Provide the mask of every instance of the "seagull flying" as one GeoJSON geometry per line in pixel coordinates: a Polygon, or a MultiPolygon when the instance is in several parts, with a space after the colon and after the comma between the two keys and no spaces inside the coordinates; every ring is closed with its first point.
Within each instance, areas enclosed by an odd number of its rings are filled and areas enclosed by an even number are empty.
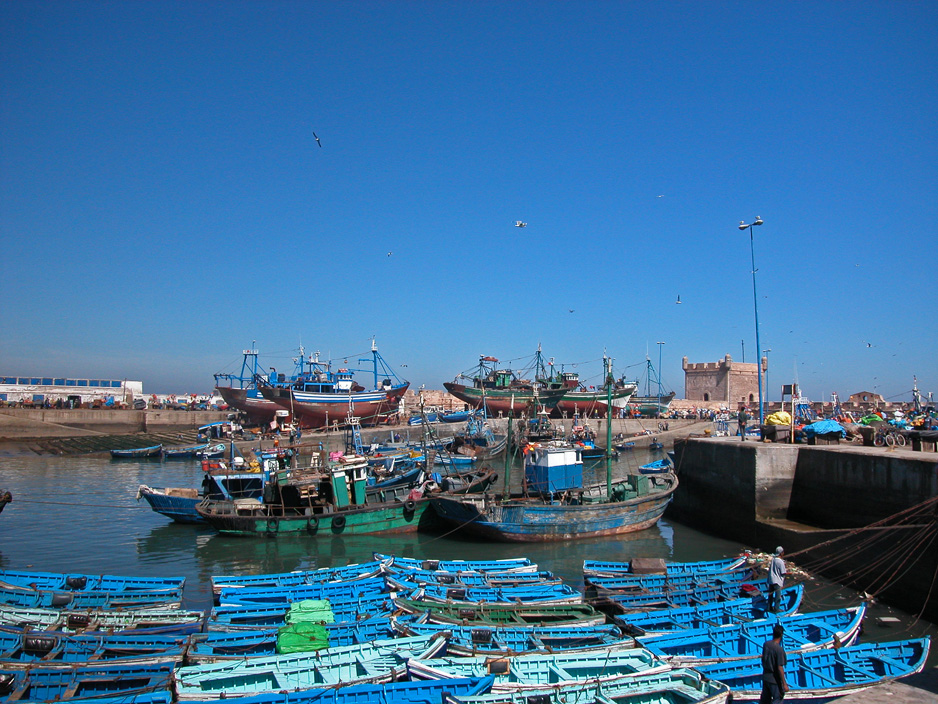
{"type": "Polygon", "coordinates": [[[322,148],[322,145],[320,140],[316,134],[315,132],[312,132],[314,138],[320,148],[322,148]]]}
{"type": "Polygon", "coordinates": [[[572,313],[576,311],[573,309],[568,309],[570,313],[572,313]]]}
{"type": "Polygon", "coordinates": [[[680,298],[680,295],[678,294],[676,302],[676,304],[681,304],[682,302],[680,298]]]}
{"type": "Polygon", "coordinates": [[[387,257],[393,256],[392,255],[393,253],[389,251],[388,253],[387,251],[387,257]]]}
{"type": "Polygon", "coordinates": [[[655,196],[658,198],[664,197],[664,195],[662,194],[660,195],[655,196]]]}
{"type": "Polygon", "coordinates": [[[519,220],[515,222],[515,226],[521,228],[527,227],[527,223],[523,222],[519,220]]]}

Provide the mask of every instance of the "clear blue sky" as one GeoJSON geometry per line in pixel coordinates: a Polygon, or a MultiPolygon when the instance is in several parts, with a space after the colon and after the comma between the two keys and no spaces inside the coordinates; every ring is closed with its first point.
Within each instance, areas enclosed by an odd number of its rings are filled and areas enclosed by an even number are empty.
{"type": "Polygon", "coordinates": [[[368,350],[373,335],[383,356],[414,384],[437,388],[486,354],[509,360],[532,354],[540,342],[546,355],[566,364],[614,356],[616,370],[638,375],[647,351],[656,367],[661,348],[663,382],[683,396],[682,356],[698,362],[756,356],[749,237],[736,224],[762,216],[755,242],[761,346],[770,352],[769,386],[798,379],[812,400],[867,390],[905,399],[916,374],[921,389],[938,392],[938,324],[934,294],[938,187],[938,2],[18,2],[0,3],[0,239],[2,243],[0,373],[142,379],[146,393],[208,391],[216,371],[235,370],[253,339],[265,365],[285,368],[298,345],[338,358],[368,350]]]}

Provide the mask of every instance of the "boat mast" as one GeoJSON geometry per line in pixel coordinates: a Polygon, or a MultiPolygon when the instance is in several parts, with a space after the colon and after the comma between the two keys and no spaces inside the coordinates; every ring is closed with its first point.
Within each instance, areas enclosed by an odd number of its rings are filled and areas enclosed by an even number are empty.
{"type": "Polygon", "coordinates": [[[612,473],[611,469],[612,461],[612,382],[611,359],[604,355],[604,363],[606,394],[606,408],[607,432],[605,457],[606,459],[606,478],[607,500],[612,501],[612,473]]]}

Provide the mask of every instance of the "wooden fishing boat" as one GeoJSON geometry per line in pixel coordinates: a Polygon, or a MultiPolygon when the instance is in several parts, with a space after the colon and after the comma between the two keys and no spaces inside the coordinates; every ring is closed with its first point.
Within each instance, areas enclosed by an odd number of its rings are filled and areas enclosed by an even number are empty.
{"type": "MultiPolygon", "coordinates": [[[[862,644],[839,648],[823,649],[802,653],[788,653],[785,672],[789,690],[785,696],[785,700],[826,699],[848,695],[891,680],[917,673],[925,667],[930,643],[929,637],[900,641],[862,644]]],[[[701,664],[694,667],[707,677],[727,684],[732,691],[733,701],[758,701],[761,692],[762,672],[761,657],[742,660],[701,664]]]]}
{"type": "MultiPolygon", "coordinates": [[[[284,603],[270,605],[227,605],[215,607],[212,611],[208,622],[211,630],[233,630],[238,629],[255,630],[259,628],[284,626],[292,605],[284,603]]],[[[389,613],[392,607],[390,594],[370,594],[354,598],[333,598],[328,601],[332,614],[332,622],[352,622],[370,615],[374,616],[389,613]]]]}
{"type": "Polygon", "coordinates": [[[338,686],[368,682],[384,682],[400,679],[409,660],[431,658],[446,647],[446,638],[438,636],[396,638],[349,646],[330,648],[312,653],[300,653],[267,657],[244,658],[240,660],[179,667],[173,672],[173,688],[179,701],[242,697],[268,692],[338,686]]]}
{"type": "Polygon", "coordinates": [[[774,616],[751,622],[695,629],[639,638],[640,645],[673,664],[684,666],[695,666],[699,663],[716,660],[724,661],[760,657],[764,643],[772,639],[772,630],[777,623],[781,623],[785,630],[781,646],[788,652],[798,652],[851,645],[856,641],[866,609],[865,605],[845,609],[810,613],[778,618],[774,616]]]}
{"type": "Polygon", "coordinates": [[[426,584],[420,587],[411,594],[410,598],[429,603],[450,603],[467,606],[483,602],[487,604],[578,604],[583,602],[582,594],[568,585],[561,583],[544,585],[534,584],[502,587],[498,588],[454,586],[435,584],[426,584]]]}
{"type": "Polygon", "coordinates": [[[66,591],[118,591],[122,592],[140,590],[182,590],[185,583],[185,577],[145,577],[101,574],[67,573],[11,570],[0,570],[0,582],[15,586],[28,587],[36,589],[66,591]]]}
{"type": "Polygon", "coordinates": [[[414,679],[443,679],[453,677],[473,677],[495,674],[492,692],[525,690],[532,691],[553,685],[598,683],[623,677],[669,670],[670,666],[643,648],[610,647],[591,651],[545,654],[527,654],[495,659],[488,656],[450,657],[430,659],[410,659],[407,663],[408,674],[414,679]]]}
{"type": "Polygon", "coordinates": [[[152,590],[130,590],[126,591],[94,590],[69,591],[63,590],[45,590],[19,586],[8,585],[0,582],[0,603],[19,608],[84,609],[151,609],[155,608],[172,609],[181,607],[182,587],[152,590]]]}
{"type": "Polygon", "coordinates": [[[746,555],[734,558],[712,561],[684,562],[667,562],[660,560],[639,559],[635,561],[624,562],[593,560],[584,560],[583,570],[584,576],[617,576],[622,577],[632,575],[642,577],[652,574],[664,574],[668,576],[675,576],[689,574],[720,572],[729,572],[741,569],[747,569],[747,559],[746,555]]]}
{"type": "MultiPolygon", "coordinates": [[[[89,696],[71,697],[66,701],[76,704],[172,704],[172,693],[166,688],[160,690],[150,691],[134,691],[112,695],[93,694],[89,696]]],[[[39,704],[38,700],[23,699],[18,701],[28,702],[39,704]]],[[[51,704],[50,701],[43,704],[51,704]]]]}
{"type": "Polygon", "coordinates": [[[172,658],[149,664],[90,664],[67,667],[54,667],[32,666],[22,669],[0,669],[0,694],[6,702],[29,701],[40,702],[63,699],[102,697],[143,693],[167,688],[174,665],[172,658]]]}
{"type": "MultiPolygon", "coordinates": [[[[210,662],[256,656],[272,656],[279,653],[278,642],[286,631],[304,632],[302,628],[294,628],[295,623],[277,629],[269,628],[257,630],[209,631],[189,636],[185,654],[187,663],[210,662]]],[[[327,647],[346,646],[393,638],[398,634],[389,616],[376,616],[343,623],[315,624],[325,629],[327,647]]],[[[313,646],[306,650],[315,650],[313,646]]]]}
{"type": "MultiPolygon", "coordinates": [[[[642,474],[665,474],[673,471],[673,467],[671,461],[666,458],[647,463],[639,466],[638,471],[642,474]]],[[[660,448],[649,448],[652,449],[661,449],[660,448]]]]}
{"type": "Polygon", "coordinates": [[[84,661],[94,661],[100,663],[128,664],[133,663],[139,664],[170,660],[181,660],[187,648],[188,636],[178,635],[148,635],[119,633],[71,633],[60,631],[38,631],[27,628],[19,629],[0,627],[0,669],[20,669],[33,666],[50,667],[72,667],[84,661]]]}
{"type": "Polygon", "coordinates": [[[508,656],[538,652],[545,653],[592,649],[611,646],[615,644],[638,648],[633,638],[624,637],[618,627],[606,624],[593,626],[551,626],[545,627],[501,626],[481,627],[477,625],[438,624],[395,620],[393,625],[401,634],[413,636],[448,632],[447,655],[491,655],[508,656]]]}
{"type": "MultiPolygon", "coordinates": [[[[609,593],[592,598],[587,598],[587,602],[610,614],[626,614],[637,611],[644,611],[661,608],[670,608],[737,599],[744,596],[752,596],[756,591],[743,590],[739,585],[702,585],[678,591],[644,591],[609,593]]],[[[755,590],[759,589],[751,585],[744,585],[755,590]]]]}
{"type": "Polygon", "coordinates": [[[193,458],[197,456],[199,452],[206,450],[210,447],[210,443],[204,443],[196,445],[173,447],[163,447],[163,455],[164,459],[182,459],[193,458]]]}
{"type": "Polygon", "coordinates": [[[279,587],[248,587],[222,588],[219,593],[219,605],[239,604],[244,605],[288,605],[294,602],[311,599],[317,600],[366,596],[367,597],[380,595],[389,596],[389,590],[383,575],[371,578],[346,581],[323,582],[315,584],[279,587]]]}
{"type": "Polygon", "coordinates": [[[657,523],[678,487],[677,477],[672,474],[655,476],[633,475],[603,485],[583,486],[581,449],[572,444],[553,441],[528,447],[525,457],[526,486],[533,496],[516,496],[506,499],[485,494],[465,497],[432,496],[430,500],[439,516],[463,531],[489,539],[512,542],[557,541],[618,534],[645,529],[657,523]]]}
{"type": "Polygon", "coordinates": [[[488,415],[502,415],[506,417],[517,417],[521,415],[531,418],[542,408],[550,412],[567,391],[563,388],[548,389],[544,383],[519,378],[511,369],[497,369],[498,358],[481,356],[477,368],[459,374],[454,381],[444,383],[444,388],[451,394],[475,410],[485,408],[488,415]],[[470,383],[460,383],[461,379],[470,383]]]}
{"type": "Polygon", "coordinates": [[[161,456],[163,447],[161,444],[147,447],[128,449],[114,449],[110,450],[111,457],[117,459],[133,459],[156,458],[161,456]]]}
{"type": "Polygon", "coordinates": [[[392,588],[415,589],[427,584],[458,586],[470,586],[491,588],[514,587],[525,585],[554,585],[562,583],[561,579],[549,571],[529,572],[509,572],[505,573],[464,571],[460,572],[449,572],[415,569],[401,569],[390,566],[382,566],[388,583],[392,588]]]}
{"type": "Polygon", "coordinates": [[[591,626],[605,623],[605,615],[586,604],[476,604],[436,603],[395,597],[392,601],[394,607],[405,613],[418,614],[427,613],[427,621],[435,623],[445,623],[491,625],[574,625],[591,626]]]}
{"type": "Polygon", "coordinates": [[[417,569],[446,572],[495,572],[499,573],[512,572],[536,572],[538,568],[537,564],[524,557],[493,560],[462,560],[418,559],[379,553],[374,553],[375,559],[384,563],[391,569],[417,569]]]}
{"type": "Polygon", "coordinates": [[[254,575],[218,575],[211,578],[216,601],[222,589],[233,589],[246,587],[263,588],[277,588],[312,585],[326,582],[345,581],[372,578],[382,574],[383,563],[378,560],[366,563],[360,563],[343,566],[304,570],[286,573],[274,573],[254,575]]]}
{"type": "Polygon", "coordinates": [[[333,372],[330,362],[320,361],[317,355],[306,360],[306,370],[300,373],[292,384],[260,385],[259,390],[264,398],[289,411],[296,421],[305,427],[322,428],[337,422],[341,424],[350,416],[366,422],[374,422],[397,412],[401,398],[409,387],[409,382],[399,379],[393,370],[380,355],[373,340],[371,350],[372,370],[358,370],[342,368],[333,372]],[[367,390],[354,380],[355,371],[370,371],[373,376],[372,390],[367,390]]]}
{"type": "Polygon", "coordinates": [[[739,589],[754,576],[750,570],[732,572],[703,573],[679,575],[671,577],[666,575],[584,576],[587,597],[643,593],[684,591],[706,587],[722,586],[739,589]]]}
{"type": "Polygon", "coordinates": [[[103,630],[133,632],[186,634],[201,631],[206,615],[200,611],[187,611],[176,609],[97,610],[39,609],[15,608],[0,604],[0,625],[21,628],[74,632],[82,632],[103,630]]]}
{"type": "Polygon", "coordinates": [[[571,684],[547,685],[534,691],[527,690],[498,692],[490,694],[459,697],[460,704],[681,704],[725,704],[729,699],[730,690],[726,685],[706,678],[692,669],[676,668],[667,671],[627,676],[599,682],[578,682],[571,684]]]}
{"type": "Polygon", "coordinates": [[[789,615],[799,609],[805,588],[801,584],[781,590],[780,609],[777,614],[770,613],[767,599],[760,592],[757,596],[705,604],[634,612],[613,617],[614,622],[626,633],[637,637],[641,636],[748,622],[769,617],[789,615]]]}

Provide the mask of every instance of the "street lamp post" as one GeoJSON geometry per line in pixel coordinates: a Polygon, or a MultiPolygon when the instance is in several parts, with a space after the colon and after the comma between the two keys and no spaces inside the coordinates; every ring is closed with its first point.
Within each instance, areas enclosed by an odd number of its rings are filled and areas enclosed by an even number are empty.
{"type": "Polygon", "coordinates": [[[661,417],[661,409],[660,405],[661,395],[661,375],[662,353],[662,346],[666,343],[662,341],[656,343],[659,347],[659,364],[657,376],[658,376],[658,386],[657,409],[657,417],[661,417]]]}
{"type": "MultiPolygon", "coordinates": [[[[757,216],[754,221],[750,224],[740,221],[739,228],[741,230],[749,229],[753,286],[755,321],[756,347],[757,353],[761,350],[759,330],[756,282],[756,269],[754,261],[754,248],[752,226],[759,226],[763,224],[761,217],[757,216]]],[[[761,434],[761,427],[764,423],[764,414],[761,367],[761,360],[757,360],[757,370],[759,405],[760,432],[761,434]]]]}
{"type": "MultiPolygon", "coordinates": [[[[766,361],[765,376],[765,398],[766,404],[770,403],[770,394],[768,382],[768,354],[773,350],[770,348],[762,351],[764,357],[766,361]]],[[[762,371],[761,366],[762,361],[760,357],[759,363],[759,367],[760,375],[762,371]]]]}

